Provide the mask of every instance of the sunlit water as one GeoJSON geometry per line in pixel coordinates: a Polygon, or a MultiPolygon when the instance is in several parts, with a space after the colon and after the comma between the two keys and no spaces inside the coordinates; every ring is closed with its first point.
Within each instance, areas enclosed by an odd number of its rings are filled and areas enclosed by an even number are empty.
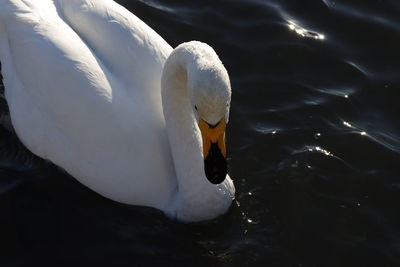
{"type": "MultiPolygon", "coordinates": [[[[25,151],[14,136],[4,129],[0,129],[0,266],[27,264],[87,264],[148,266],[400,266],[400,126],[399,122],[400,72],[400,3],[396,0],[318,1],[260,0],[216,1],[125,1],[120,2],[151,26],[173,46],[188,40],[201,40],[213,46],[230,72],[233,94],[228,140],[230,173],[235,182],[237,190],[236,198],[228,214],[210,223],[187,225],[171,221],[155,210],[121,205],[103,198],[84,187],[54,166],[35,158],[25,151]]],[[[4,112],[5,104],[0,102],[4,112]]]]}

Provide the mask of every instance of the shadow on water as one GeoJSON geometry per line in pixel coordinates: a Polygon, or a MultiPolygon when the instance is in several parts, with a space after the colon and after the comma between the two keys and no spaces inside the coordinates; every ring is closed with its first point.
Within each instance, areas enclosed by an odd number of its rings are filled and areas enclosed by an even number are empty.
{"type": "MultiPolygon", "coordinates": [[[[120,0],[121,4],[135,13],[174,46],[182,42],[195,39],[204,41],[213,46],[230,72],[233,91],[233,101],[228,131],[229,163],[237,191],[236,200],[227,215],[205,224],[183,224],[168,220],[162,213],[152,209],[122,205],[103,198],[84,187],[57,167],[30,154],[19,142],[12,131],[0,127],[0,207],[1,265],[75,263],[111,265],[158,266],[166,264],[200,266],[393,266],[400,265],[400,129],[398,124],[400,79],[399,20],[400,5],[395,1],[305,1],[189,1],[140,0],[136,2],[120,0]]],[[[1,115],[7,112],[6,103],[0,98],[1,115]]]]}

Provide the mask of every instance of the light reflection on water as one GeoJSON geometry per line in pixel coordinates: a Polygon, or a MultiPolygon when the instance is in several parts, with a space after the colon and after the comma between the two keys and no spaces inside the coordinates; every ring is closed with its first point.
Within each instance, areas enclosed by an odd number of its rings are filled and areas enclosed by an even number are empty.
{"type": "Polygon", "coordinates": [[[323,40],[325,39],[325,35],[315,32],[308,30],[298,25],[291,21],[289,21],[288,24],[289,29],[295,32],[302,37],[308,38],[312,38],[318,40],[323,40]]]}

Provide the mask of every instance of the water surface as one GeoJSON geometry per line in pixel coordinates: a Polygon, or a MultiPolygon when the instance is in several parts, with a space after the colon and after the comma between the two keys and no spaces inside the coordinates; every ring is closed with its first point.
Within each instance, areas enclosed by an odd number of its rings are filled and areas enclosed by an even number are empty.
{"type": "Polygon", "coordinates": [[[144,266],[178,265],[187,266],[400,266],[400,126],[399,122],[400,72],[400,4],[395,0],[337,0],[293,1],[285,0],[185,1],[147,0],[137,1],[119,0],[122,4],[151,26],[173,46],[188,40],[202,40],[214,47],[230,73],[233,91],[228,137],[230,174],[237,187],[236,199],[227,215],[206,224],[187,225],[171,221],[158,211],[146,208],[125,206],[105,199],[81,185],[58,168],[27,153],[12,134],[0,127],[0,266],[11,266],[26,264],[86,264],[144,266]]]}

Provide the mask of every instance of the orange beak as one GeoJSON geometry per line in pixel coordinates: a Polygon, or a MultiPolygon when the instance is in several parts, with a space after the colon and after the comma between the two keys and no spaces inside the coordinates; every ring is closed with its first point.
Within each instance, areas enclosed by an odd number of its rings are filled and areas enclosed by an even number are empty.
{"type": "Polygon", "coordinates": [[[206,159],[210,151],[211,145],[211,144],[216,143],[221,152],[221,153],[226,159],[226,155],[225,134],[226,124],[225,119],[222,119],[215,127],[211,126],[202,119],[200,119],[199,123],[199,127],[201,131],[203,143],[203,155],[206,159]]]}
{"type": "Polygon", "coordinates": [[[223,118],[218,124],[214,126],[210,125],[206,122],[200,118],[199,127],[202,135],[203,145],[203,151],[205,171],[206,176],[211,183],[218,184],[222,182],[225,178],[227,173],[226,157],[227,155],[225,141],[225,136],[226,122],[223,118]]]}

